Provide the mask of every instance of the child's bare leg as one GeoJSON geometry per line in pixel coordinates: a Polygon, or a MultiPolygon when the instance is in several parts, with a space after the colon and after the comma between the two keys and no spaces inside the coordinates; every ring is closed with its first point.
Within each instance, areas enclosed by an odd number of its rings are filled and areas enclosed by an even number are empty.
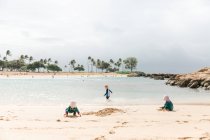
{"type": "Polygon", "coordinates": [[[64,117],[68,117],[68,112],[65,112],[64,117]]]}

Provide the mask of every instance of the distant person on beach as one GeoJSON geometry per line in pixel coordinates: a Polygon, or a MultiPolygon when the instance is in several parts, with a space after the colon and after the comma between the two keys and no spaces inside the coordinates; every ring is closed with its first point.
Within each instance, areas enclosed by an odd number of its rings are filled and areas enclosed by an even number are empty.
{"type": "Polygon", "coordinates": [[[173,111],[173,104],[169,98],[169,96],[164,96],[163,100],[164,100],[165,102],[164,106],[160,108],[160,111],[173,111]]]}
{"type": "Polygon", "coordinates": [[[66,108],[65,112],[64,117],[68,117],[68,113],[73,113],[73,116],[77,116],[77,113],[81,118],[81,115],[78,108],[77,109],[76,102],[71,102],[70,106],[67,108],[66,108]]]}
{"type": "Polygon", "coordinates": [[[110,93],[112,93],[112,92],[108,87],[108,85],[105,85],[106,92],[105,92],[104,96],[106,96],[106,98],[108,101],[110,97],[110,93]]]}

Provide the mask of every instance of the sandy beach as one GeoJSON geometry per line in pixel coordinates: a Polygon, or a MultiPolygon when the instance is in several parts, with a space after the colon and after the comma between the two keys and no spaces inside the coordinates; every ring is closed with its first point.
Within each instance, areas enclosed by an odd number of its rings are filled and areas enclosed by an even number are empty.
{"type": "Polygon", "coordinates": [[[127,77],[127,74],[121,74],[115,73],[113,72],[114,73],[96,72],[98,73],[94,72],[59,72],[53,73],[55,72],[48,72],[50,73],[46,72],[9,72],[3,71],[5,72],[0,72],[0,78],[47,78],[64,77],[127,77]]]}
{"type": "Polygon", "coordinates": [[[158,105],[139,105],[137,106],[79,106],[80,110],[84,116],[75,118],[71,117],[65,118],[63,117],[65,106],[0,106],[0,140],[48,140],[79,140],[77,139],[86,140],[140,140],[144,139],[147,140],[151,139],[158,140],[171,140],[175,139],[184,140],[210,140],[210,111],[208,105],[177,105],[174,112],[161,112],[157,111],[158,105]],[[108,108],[108,110],[103,111],[108,108]]]}

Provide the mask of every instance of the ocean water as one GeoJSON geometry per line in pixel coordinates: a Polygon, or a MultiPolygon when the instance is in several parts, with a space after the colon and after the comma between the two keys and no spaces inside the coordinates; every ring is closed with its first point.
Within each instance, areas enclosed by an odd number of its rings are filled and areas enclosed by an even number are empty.
{"type": "Polygon", "coordinates": [[[70,101],[77,101],[79,104],[102,105],[106,104],[121,105],[152,104],[163,104],[163,95],[169,95],[172,101],[178,104],[183,103],[190,104],[197,103],[210,104],[210,91],[206,91],[202,89],[194,89],[174,87],[165,85],[165,81],[157,81],[152,79],[146,78],[138,78],[116,77],[57,77],[53,78],[0,78],[0,105],[64,105],[69,104],[70,101]],[[105,90],[103,85],[108,84],[113,92],[111,95],[111,101],[107,102],[104,96],[105,90]]]}

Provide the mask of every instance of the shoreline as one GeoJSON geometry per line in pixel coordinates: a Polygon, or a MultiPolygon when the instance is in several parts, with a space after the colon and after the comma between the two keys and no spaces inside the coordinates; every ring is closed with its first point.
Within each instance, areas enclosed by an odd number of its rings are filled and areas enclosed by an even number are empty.
{"type": "Polygon", "coordinates": [[[0,72],[0,78],[18,77],[20,77],[34,78],[39,77],[52,77],[50,78],[59,77],[67,77],[65,76],[70,77],[70,76],[73,77],[79,77],[77,76],[82,77],[127,77],[127,74],[110,73],[100,72],[99,73],[93,72],[55,72],[57,73],[51,72],[0,72]]]}

